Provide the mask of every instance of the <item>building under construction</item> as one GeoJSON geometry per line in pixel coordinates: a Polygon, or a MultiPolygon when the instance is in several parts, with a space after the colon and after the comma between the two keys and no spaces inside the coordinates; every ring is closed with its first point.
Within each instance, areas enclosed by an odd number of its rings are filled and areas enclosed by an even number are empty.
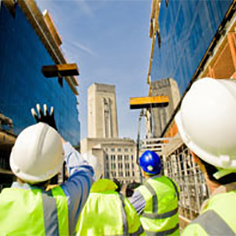
{"type": "Polygon", "coordinates": [[[78,145],[80,138],[80,124],[78,120],[77,101],[76,95],[78,95],[77,87],[78,83],[77,78],[73,75],[78,75],[78,70],[76,64],[68,64],[60,47],[62,40],[55,27],[49,13],[46,10],[43,14],[37,6],[34,0],[0,0],[0,84],[0,155],[0,189],[11,184],[14,177],[9,166],[9,156],[16,137],[24,128],[35,123],[30,111],[38,102],[42,105],[45,103],[55,108],[55,116],[58,128],[63,137],[74,145],[78,145]]]}
{"type": "Polygon", "coordinates": [[[151,117],[147,122],[152,123],[152,127],[158,127],[158,129],[148,129],[149,133],[146,136],[151,138],[143,141],[142,149],[154,149],[162,156],[164,163],[164,170],[165,174],[175,180],[179,185],[181,192],[179,206],[179,211],[181,226],[182,228],[199,214],[202,203],[208,198],[210,194],[201,172],[196,164],[192,162],[188,148],[184,145],[179,135],[174,119],[183,98],[185,94],[195,80],[205,77],[211,77],[219,79],[228,78],[236,79],[236,2],[231,0],[222,0],[216,1],[212,0],[206,1],[197,0],[193,1],[159,0],[153,0],[152,4],[150,34],[152,41],[152,45],[147,82],[150,87],[150,95],[154,96],[159,95],[168,95],[172,91],[173,104],[169,107],[150,108],[151,117]],[[180,97],[169,88],[173,85],[165,83],[171,78],[176,83],[178,88],[180,97]]]}

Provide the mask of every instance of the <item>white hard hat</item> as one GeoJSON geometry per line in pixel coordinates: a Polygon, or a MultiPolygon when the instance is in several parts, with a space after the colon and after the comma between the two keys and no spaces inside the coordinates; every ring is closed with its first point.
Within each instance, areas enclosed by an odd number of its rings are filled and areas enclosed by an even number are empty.
{"type": "Polygon", "coordinates": [[[236,170],[236,84],[235,80],[223,79],[202,78],[194,83],[183,99],[180,110],[177,114],[175,119],[178,127],[178,129],[184,143],[203,160],[219,168],[231,170],[236,170]]]}
{"type": "Polygon", "coordinates": [[[45,181],[56,175],[60,170],[62,166],[64,157],[62,144],[60,136],[55,129],[44,123],[39,123],[28,127],[21,132],[17,138],[11,153],[10,158],[10,165],[13,172],[16,176],[24,181],[32,184],[45,181]]]}
{"type": "Polygon", "coordinates": [[[95,180],[99,180],[101,178],[102,174],[102,167],[100,163],[99,162],[97,157],[89,153],[83,153],[82,156],[88,163],[90,165],[93,167],[95,180]]]}

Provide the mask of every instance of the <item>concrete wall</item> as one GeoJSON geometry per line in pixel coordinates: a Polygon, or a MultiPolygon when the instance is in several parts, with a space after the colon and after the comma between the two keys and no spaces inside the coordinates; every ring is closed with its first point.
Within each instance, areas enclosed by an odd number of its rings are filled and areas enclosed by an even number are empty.
{"type": "Polygon", "coordinates": [[[88,92],[88,138],[117,138],[118,136],[117,108],[116,103],[116,99],[115,86],[113,85],[99,84],[95,83],[89,87],[88,92]]]}
{"type": "Polygon", "coordinates": [[[169,121],[174,110],[177,106],[180,100],[180,93],[178,87],[178,86],[175,80],[171,78],[168,78],[164,79],[160,79],[162,80],[152,82],[152,96],[168,95],[169,99],[169,103],[167,107],[157,108],[152,108],[151,112],[152,114],[153,133],[154,137],[159,137],[169,121]]]}

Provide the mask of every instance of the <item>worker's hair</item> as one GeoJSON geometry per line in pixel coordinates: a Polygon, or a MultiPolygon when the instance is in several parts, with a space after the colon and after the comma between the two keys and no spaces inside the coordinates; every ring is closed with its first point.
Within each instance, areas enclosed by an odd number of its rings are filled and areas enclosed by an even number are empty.
{"type": "Polygon", "coordinates": [[[58,175],[56,175],[51,178],[42,182],[39,182],[31,185],[41,188],[47,188],[48,185],[57,185],[58,183],[58,175]]]}
{"type": "Polygon", "coordinates": [[[160,172],[153,174],[151,174],[147,172],[145,172],[147,176],[152,177],[160,174],[161,172],[160,170],[160,172]]]}
{"type": "Polygon", "coordinates": [[[128,183],[126,188],[125,193],[126,197],[131,197],[133,194],[135,189],[140,186],[140,183],[134,182],[130,183],[128,183]]]}
{"type": "Polygon", "coordinates": [[[40,182],[33,184],[31,185],[34,186],[41,188],[46,188],[50,183],[51,179],[47,180],[42,182],[40,182]]]}
{"type": "Polygon", "coordinates": [[[213,175],[219,170],[216,167],[208,163],[201,159],[202,164],[205,166],[206,171],[208,175],[208,178],[212,181],[213,181],[222,185],[231,183],[236,182],[236,173],[232,173],[225,176],[219,179],[216,179],[213,175]]]}

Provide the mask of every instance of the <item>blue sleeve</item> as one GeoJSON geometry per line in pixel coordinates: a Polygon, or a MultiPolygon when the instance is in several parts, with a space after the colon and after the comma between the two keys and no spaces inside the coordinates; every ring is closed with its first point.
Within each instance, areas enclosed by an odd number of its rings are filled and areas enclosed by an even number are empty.
{"type": "Polygon", "coordinates": [[[69,229],[70,235],[74,233],[77,221],[82,208],[86,201],[89,194],[92,183],[94,182],[93,177],[94,174],[93,169],[72,146],[70,143],[66,143],[63,145],[65,156],[66,165],[69,175],[70,175],[67,181],[61,185],[61,187],[67,197],[69,216],[69,229]]]}
{"type": "Polygon", "coordinates": [[[131,203],[136,210],[138,214],[141,214],[144,208],[145,208],[146,202],[144,198],[140,192],[141,191],[136,190],[132,196],[132,197],[129,198],[130,203],[131,203]]]}

